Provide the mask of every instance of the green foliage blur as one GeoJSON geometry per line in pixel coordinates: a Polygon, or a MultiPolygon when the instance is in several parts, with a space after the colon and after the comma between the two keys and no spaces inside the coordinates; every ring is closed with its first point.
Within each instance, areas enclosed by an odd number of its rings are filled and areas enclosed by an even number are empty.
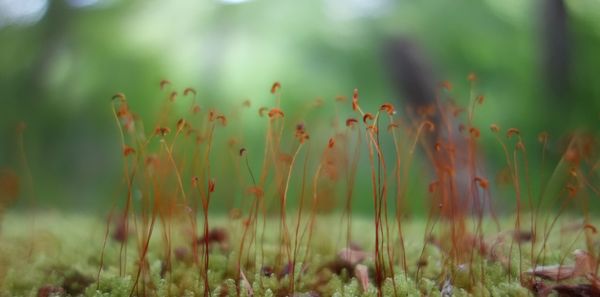
{"type": "MultiPolygon", "coordinates": [[[[447,80],[453,82],[456,102],[467,104],[469,97],[467,75],[473,71],[479,78],[476,92],[486,95],[485,104],[479,109],[475,120],[485,132],[492,122],[504,128],[517,127],[533,145],[538,133],[544,130],[557,137],[581,127],[597,134],[600,126],[600,85],[597,74],[600,64],[600,2],[593,0],[566,0],[569,57],[566,93],[555,94],[544,80],[543,6],[545,1],[495,0],[410,1],[406,0],[325,0],[285,1],[265,0],[142,1],[96,0],[0,0],[0,167],[21,168],[14,129],[20,121],[26,122],[25,144],[38,203],[44,207],[91,210],[107,208],[121,183],[121,160],[118,135],[110,110],[110,97],[117,92],[125,92],[137,112],[152,117],[162,98],[158,86],[160,80],[166,78],[179,88],[194,87],[204,102],[227,105],[250,98],[258,107],[271,99],[269,89],[273,81],[282,81],[285,109],[293,109],[317,97],[330,98],[340,94],[350,96],[354,88],[361,89],[361,104],[373,109],[383,102],[393,102],[402,111],[404,99],[386,69],[388,62],[383,52],[384,45],[399,38],[409,39],[420,45],[424,57],[433,65],[436,81],[447,80]]],[[[484,140],[484,147],[493,153],[487,156],[494,171],[501,167],[502,157],[498,145],[490,138],[484,140]]]]}

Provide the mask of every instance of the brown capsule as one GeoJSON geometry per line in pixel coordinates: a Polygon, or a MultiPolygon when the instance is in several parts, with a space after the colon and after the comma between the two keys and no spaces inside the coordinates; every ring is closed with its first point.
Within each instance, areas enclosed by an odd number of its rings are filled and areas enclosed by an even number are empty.
{"type": "Polygon", "coordinates": [[[500,130],[499,126],[495,124],[491,124],[490,126],[490,130],[494,133],[496,133],[500,131],[500,130]]]}
{"type": "Polygon", "coordinates": [[[199,113],[201,110],[200,106],[199,106],[196,104],[195,104],[192,109],[192,112],[195,114],[199,113]]]}
{"type": "Polygon", "coordinates": [[[194,97],[195,95],[196,97],[196,93],[195,89],[194,89],[190,87],[189,87],[185,89],[183,93],[185,97],[186,96],[190,93],[192,93],[194,97]]]}
{"type": "Polygon", "coordinates": [[[260,109],[259,107],[258,113],[260,117],[263,117],[265,112],[269,109],[266,107],[261,107],[260,109]]]}
{"type": "Polygon", "coordinates": [[[271,88],[271,93],[274,94],[281,88],[281,86],[280,82],[274,82],[271,88]]]}
{"type": "Polygon", "coordinates": [[[176,124],[178,130],[180,131],[184,129],[187,125],[187,121],[186,123],[185,119],[182,118],[178,120],[176,124]]]}
{"type": "Polygon", "coordinates": [[[160,81],[160,88],[162,91],[165,87],[166,86],[171,84],[172,83],[168,80],[164,79],[160,81]]]}
{"type": "Polygon", "coordinates": [[[219,115],[215,118],[220,122],[222,126],[226,126],[227,124],[227,120],[225,116],[223,115],[219,115]]]}
{"type": "Polygon", "coordinates": [[[176,100],[178,93],[175,91],[174,91],[170,93],[169,98],[170,101],[173,102],[176,100]]]}
{"type": "Polygon", "coordinates": [[[120,92],[112,96],[111,100],[120,99],[118,100],[122,102],[127,100],[126,99],[126,98],[124,94],[120,92]]]}

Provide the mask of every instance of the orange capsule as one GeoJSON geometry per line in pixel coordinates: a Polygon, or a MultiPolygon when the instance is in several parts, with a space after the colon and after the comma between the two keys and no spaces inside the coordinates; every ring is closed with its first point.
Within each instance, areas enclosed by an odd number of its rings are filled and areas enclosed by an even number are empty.
{"type": "Polygon", "coordinates": [[[597,232],[597,228],[594,226],[590,224],[585,224],[584,227],[584,229],[588,229],[592,231],[593,234],[596,234],[597,232]]]}
{"type": "Polygon", "coordinates": [[[518,129],[514,128],[509,128],[507,131],[507,135],[506,133],[507,138],[511,138],[514,135],[519,135],[520,133],[520,131],[518,129]]]}
{"type": "Polygon", "coordinates": [[[564,159],[568,161],[568,162],[572,164],[576,164],[579,163],[580,159],[580,155],[577,149],[571,148],[569,148],[564,154],[564,159]]]}
{"type": "Polygon", "coordinates": [[[274,108],[269,111],[268,116],[273,119],[276,118],[280,117],[283,118],[284,116],[284,114],[281,109],[277,108],[274,108]]]}
{"type": "Polygon", "coordinates": [[[423,125],[428,127],[430,132],[433,132],[435,129],[435,125],[430,121],[425,121],[424,120],[423,125]]]}
{"type": "Polygon", "coordinates": [[[214,110],[210,110],[208,116],[209,116],[209,120],[210,122],[214,121],[217,115],[215,111],[214,110]]]}
{"type": "Polygon", "coordinates": [[[130,114],[129,108],[127,104],[125,103],[121,103],[117,111],[116,112],[117,117],[121,118],[128,117],[130,114]]]}
{"type": "Polygon", "coordinates": [[[352,118],[348,118],[346,121],[346,126],[349,127],[353,127],[358,121],[356,119],[352,118]]]}
{"type": "Polygon", "coordinates": [[[485,99],[484,95],[478,95],[476,98],[477,103],[479,104],[483,104],[483,103],[485,99]]]}
{"type": "Polygon", "coordinates": [[[239,151],[239,156],[243,156],[246,152],[247,150],[245,148],[241,148],[239,151]]]}
{"type": "Polygon", "coordinates": [[[271,93],[274,94],[281,88],[281,86],[280,82],[277,82],[273,83],[273,84],[271,88],[271,93]]]}
{"type": "Polygon", "coordinates": [[[223,115],[219,115],[215,118],[223,125],[221,126],[226,126],[227,124],[227,120],[225,116],[223,115]]]}
{"type": "Polygon", "coordinates": [[[132,147],[125,145],[123,149],[123,155],[126,157],[136,152],[132,147]]]}
{"type": "Polygon", "coordinates": [[[480,134],[480,132],[477,128],[473,127],[472,126],[469,130],[470,135],[474,138],[479,138],[480,134]]]}
{"type": "Polygon", "coordinates": [[[210,179],[208,183],[208,187],[209,193],[213,193],[215,190],[215,186],[216,182],[214,178],[212,179],[210,179]]]}
{"type": "Polygon", "coordinates": [[[304,133],[300,139],[299,138],[300,143],[304,143],[306,141],[310,139],[310,135],[308,133],[304,133]]]}
{"type": "Polygon", "coordinates": [[[479,184],[479,186],[483,189],[487,189],[489,185],[489,183],[487,179],[480,177],[476,177],[475,176],[474,181],[479,184]]]}
{"type": "Polygon", "coordinates": [[[192,185],[193,187],[197,187],[198,186],[199,178],[198,176],[193,176],[192,179],[192,185]]]}
{"type": "Polygon", "coordinates": [[[368,120],[373,120],[374,118],[374,117],[370,112],[369,114],[368,112],[364,114],[363,118],[363,122],[366,123],[367,123],[368,120]]]}
{"type": "Polygon", "coordinates": [[[376,125],[368,125],[366,129],[368,129],[366,130],[375,134],[379,133],[378,132],[378,129],[376,125]]]}
{"type": "Polygon", "coordinates": [[[391,123],[387,126],[387,130],[390,131],[395,128],[399,128],[399,124],[395,123],[391,123]]]}
{"type": "Polygon", "coordinates": [[[357,111],[358,109],[358,89],[355,88],[353,92],[352,103],[352,107],[354,111],[357,111]]]}
{"type": "Polygon", "coordinates": [[[170,129],[166,127],[157,127],[155,130],[155,134],[158,135],[163,136],[163,137],[169,134],[170,133],[170,129]]]}
{"type": "Polygon", "coordinates": [[[328,142],[328,148],[330,148],[330,149],[334,147],[335,143],[335,140],[332,138],[330,138],[328,142]]]}
{"type": "Polygon", "coordinates": [[[390,115],[392,115],[396,113],[394,108],[392,104],[387,103],[380,105],[380,110],[383,111],[387,112],[390,115]]]}

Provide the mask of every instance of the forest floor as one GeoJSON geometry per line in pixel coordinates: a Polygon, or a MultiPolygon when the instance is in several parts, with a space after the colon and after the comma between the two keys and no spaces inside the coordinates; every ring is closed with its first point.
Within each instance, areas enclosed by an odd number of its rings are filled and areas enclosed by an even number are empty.
{"type": "MultiPolygon", "coordinates": [[[[415,218],[402,221],[403,245],[397,236],[383,243],[382,262],[393,267],[393,274],[386,267],[384,280],[377,285],[375,233],[373,218],[353,216],[351,245],[347,245],[345,221],[339,216],[320,216],[316,218],[309,250],[306,248],[307,234],[302,237],[302,229],[308,224],[304,219],[301,223],[298,248],[294,249],[296,220],[292,217],[287,221],[290,232],[289,249],[292,255],[296,254],[295,273],[291,274],[292,266],[285,255],[287,245],[280,240],[280,220],[267,219],[263,239],[261,219],[258,223],[256,236],[247,233],[243,257],[238,260],[244,225],[242,219],[232,220],[226,216],[214,215],[210,220],[210,252],[208,264],[208,282],[211,296],[377,296],[379,289],[383,296],[592,296],[598,292],[597,265],[589,250],[598,248],[598,236],[593,226],[573,217],[561,217],[549,233],[546,248],[542,249],[545,235],[543,222],[538,225],[537,235],[528,231],[514,232],[513,218],[501,219],[500,228],[490,219],[484,219],[479,244],[454,244],[461,247],[472,246],[471,250],[453,251],[463,256],[451,257],[452,245],[442,234],[447,222],[437,222],[434,233],[426,232],[427,220],[415,218]],[[532,261],[537,261],[537,270],[532,273],[532,261]],[[237,268],[239,260],[242,264],[241,274],[237,268]]],[[[194,257],[192,228],[183,218],[170,220],[166,227],[158,220],[154,227],[145,259],[140,261],[146,233],[131,231],[126,246],[119,241],[118,227],[112,226],[107,234],[107,221],[93,215],[48,212],[35,214],[8,212],[0,220],[0,296],[204,296],[204,278],[203,239],[197,240],[199,257],[194,257]],[[133,289],[140,263],[145,263],[137,286],[133,289]]],[[[398,234],[394,219],[390,218],[389,233],[398,234]]],[[[475,221],[467,221],[467,230],[474,230],[475,221]]],[[[141,222],[136,224],[137,230],[146,230],[141,222]]],[[[526,223],[520,230],[529,230],[526,223]]]]}

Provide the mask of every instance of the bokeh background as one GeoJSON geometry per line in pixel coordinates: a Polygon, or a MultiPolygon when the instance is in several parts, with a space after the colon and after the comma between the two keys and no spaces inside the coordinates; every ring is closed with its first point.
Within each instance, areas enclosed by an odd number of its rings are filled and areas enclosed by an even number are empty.
{"type": "MultiPolygon", "coordinates": [[[[140,114],[153,114],[162,98],[157,83],[166,77],[180,88],[193,86],[206,104],[232,104],[249,98],[258,106],[272,99],[268,91],[273,81],[282,81],[286,109],[293,109],[317,97],[330,98],[340,94],[350,96],[355,86],[361,90],[361,104],[373,108],[384,102],[394,102],[400,109],[407,96],[393,72],[397,70],[388,50],[390,44],[409,44],[416,58],[430,66],[426,77],[432,81],[450,80],[453,84],[456,101],[468,103],[468,74],[473,71],[478,77],[477,92],[486,95],[485,105],[478,109],[477,122],[484,128],[495,122],[502,127],[518,127],[532,144],[540,131],[559,136],[580,127],[598,135],[600,124],[600,2],[595,0],[478,0],[429,1],[389,0],[311,0],[299,1],[251,0],[156,1],[84,0],[0,0],[0,167],[20,168],[14,129],[20,121],[26,122],[25,145],[40,207],[67,209],[104,209],[117,190],[121,180],[119,141],[110,108],[110,97],[117,92],[124,92],[140,114]]],[[[487,157],[491,164],[502,163],[497,144],[486,138],[483,145],[497,154],[487,157]]]]}

